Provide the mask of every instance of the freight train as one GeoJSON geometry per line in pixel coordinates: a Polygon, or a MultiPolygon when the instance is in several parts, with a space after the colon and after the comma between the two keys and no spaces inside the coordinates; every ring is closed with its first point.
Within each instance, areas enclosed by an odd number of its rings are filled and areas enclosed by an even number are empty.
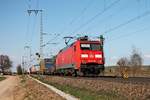
{"type": "MultiPolygon", "coordinates": [[[[41,62],[40,69],[41,71],[45,73],[46,73],[46,71],[54,74],[65,75],[71,75],[75,76],[79,75],[83,75],[85,76],[90,74],[95,75],[99,75],[99,74],[104,72],[104,66],[105,62],[104,59],[103,42],[103,37],[101,37],[99,41],[97,40],[89,40],[87,36],[83,37],[78,38],[75,42],[74,42],[70,45],[66,47],[59,51],[59,52],[56,56],[54,61],[50,63],[52,64],[51,65],[41,66],[43,65],[41,62]],[[50,68],[49,70],[45,70],[46,68],[50,68]]],[[[45,61],[42,63],[46,62],[46,60],[42,60],[45,61]]]]}
{"type": "Polygon", "coordinates": [[[55,70],[55,59],[49,58],[44,58],[46,59],[42,59],[40,62],[40,72],[43,74],[52,74],[55,70]]]}
{"type": "Polygon", "coordinates": [[[39,71],[40,67],[38,63],[37,65],[33,65],[29,68],[30,74],[38,74],[40,70],[39,71]]]}

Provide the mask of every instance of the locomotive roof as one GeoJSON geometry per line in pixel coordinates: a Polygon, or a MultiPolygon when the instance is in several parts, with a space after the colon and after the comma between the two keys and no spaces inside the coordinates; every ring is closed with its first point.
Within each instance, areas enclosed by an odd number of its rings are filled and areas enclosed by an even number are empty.
{"type": "Polygon", "coordinates": [[[86,41],[80,41],[80,43],[100,43],[100,41],[95,41],[90,40],[86,41]]]}
{"type": "Polygon", "coordinates": [[[65,47],[58,52],[61,52],[72,46],[76,41],[71,44],[65,47]]]}
{"type": "Polygon", "coordinates": [[[78,40],[69,45],[60,50],[59,52],[61,52],[72,46],[74,44],[79,41],[81,43],[100,43],[100,41],[87,40],[87,41],[78,40]]]}

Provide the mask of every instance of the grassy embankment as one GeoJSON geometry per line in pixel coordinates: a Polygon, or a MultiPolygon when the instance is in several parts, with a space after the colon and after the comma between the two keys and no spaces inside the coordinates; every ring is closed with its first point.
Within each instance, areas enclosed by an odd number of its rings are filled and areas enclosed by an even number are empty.
{"type": "Polygon", "coordinates": [[[88,90],[84,88],[80,88],[74,87],[70,85],[62,85],[58,83],[55,83],[51,81],[48,81],[40,77],[35,77],[35,76],[33,77],[43,82],[51,85],[65,92],[66,93],[70,94],[78,98],[80,98],[80,100],[121,100],[124,98],[115,92],[113,91],[102,91],[96,92],[93,90],[88,90]]]}
{"type": "Polygon", "coordinates": [[[5,77],[0,76],[0,81],[4,80],[5,79],[7,78],[5,77]]]}
{"type": "Polygon", "coordinates": [[[16,91],[16,95],[17,94],[14,100],[64,100],[63,98],[51,91],[49,91],[49,89],[33,80],[26,75],[21,75],[20,78],[20,85],[19,83],[18,87],[16,91]]]}

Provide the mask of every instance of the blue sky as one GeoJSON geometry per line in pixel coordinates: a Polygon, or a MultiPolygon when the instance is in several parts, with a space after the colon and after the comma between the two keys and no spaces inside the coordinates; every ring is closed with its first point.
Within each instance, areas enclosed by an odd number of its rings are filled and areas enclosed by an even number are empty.
{"type": "MultiPolygon", "coordinates": [[[[148,45],[150,42],[150,14],[145,15],[139,18],[135,19],[134,18],[143,14],[146,12],[150,11],[150,0],[0,0],[0,54],[5,54],[9,55],[13,62],[15,66],[21,62],[21,55],[29,55],[29,50],[25,49],[24,51],[24,46],[28,45],[32,47],[32,53],[34,54],[39,51],[39,33],[40,15],[35,16],[33,13],[30,17],[26,10],[29,9],[29,4],[31,7],[31,9],[43,9],[43,27],[44,33],[48,33],[52,35],[44,35],[44,44],[51,39],[53,43],[56,42],[60,44],[54,45],[48,45],[44,47],[44,51],[45,57],[48,56],[57,54],[58,51],[65,46],[64,41],[61,37],[68,36],[77,36],[77,34],[82,35],[80,36],[87,35],[93,38],[102,34],[104,34],[105,40],[105,47],[106,65],[115,65],[117,60],[121,57],[130,57],[133,47],[137,48],[140,53],[141,53],[144,60],[144,64],[150,64],[150,46],[148,45]],[[91,21],[89,19],[93,18],[96,14],[103,12],[103,13],[97,16],[91,21]],[[108,9],[107,9],[114,1],[118,1],[115,4],[108,9]],[[56,38],[55,40],[55,34],[62,34],[56,38]],[[132,19],[134,20],[129,23],[125,23],[132,19]],[[105,34],[106,30],[107,31],[113,29],[113,30],[105,34]],[[120,26],[115,29],[114,28],[120,26]]],[[[35,56],[31,57],[35,59],[35,56]]]]}

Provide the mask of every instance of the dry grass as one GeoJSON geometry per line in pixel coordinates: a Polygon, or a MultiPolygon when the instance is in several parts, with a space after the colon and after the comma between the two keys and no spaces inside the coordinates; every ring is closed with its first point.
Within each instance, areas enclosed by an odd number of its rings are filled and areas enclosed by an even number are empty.
{"type": "Polygon", "coordinates": [[[31,79],[27,77],[21,77],[20,83],[16,88],[14,92],[14,100],[64,100],[64,99],[55,93],[50,90],[44,86],[31,79]]]}
{"type": "Polygon", "coordinates": [[[99,80],[101,79],[97,80],[80,79],[76,78],[66,78],[62,77],[48,76],[43,76],[42,80],[46,81],[47,82],[51,82],[49,83],[68,86],[74,87],[72,88],[84,89],[88,91],[93,91],[97,93],[99,93],[101,91],[105,91],[106,93],[112,91],[110,92],[115,93],[114,98],[117,99],[117,98],[121,99],[121,100],[126,98],[127,99],[136,99],[143,100],[143,99],[145,100],[150,99],[150,85],[148,84],[138,84],[124,83],[109,81],[99,80]]]}
{"type": "MultiPolygon", "coordinates": [[[[130,67],[127,68],[127,72],[129,77],[150,77],[150,66],[145,66],[147,67],[142,67],[138,69],[134,68],[130,68],[130,67]]],[[[105,75],[108,76],[123,76],[121,74],[122,70],[121,70],[116,66],[108,66],[110,67],[106,67],[105,70],[105,75]]]]}

